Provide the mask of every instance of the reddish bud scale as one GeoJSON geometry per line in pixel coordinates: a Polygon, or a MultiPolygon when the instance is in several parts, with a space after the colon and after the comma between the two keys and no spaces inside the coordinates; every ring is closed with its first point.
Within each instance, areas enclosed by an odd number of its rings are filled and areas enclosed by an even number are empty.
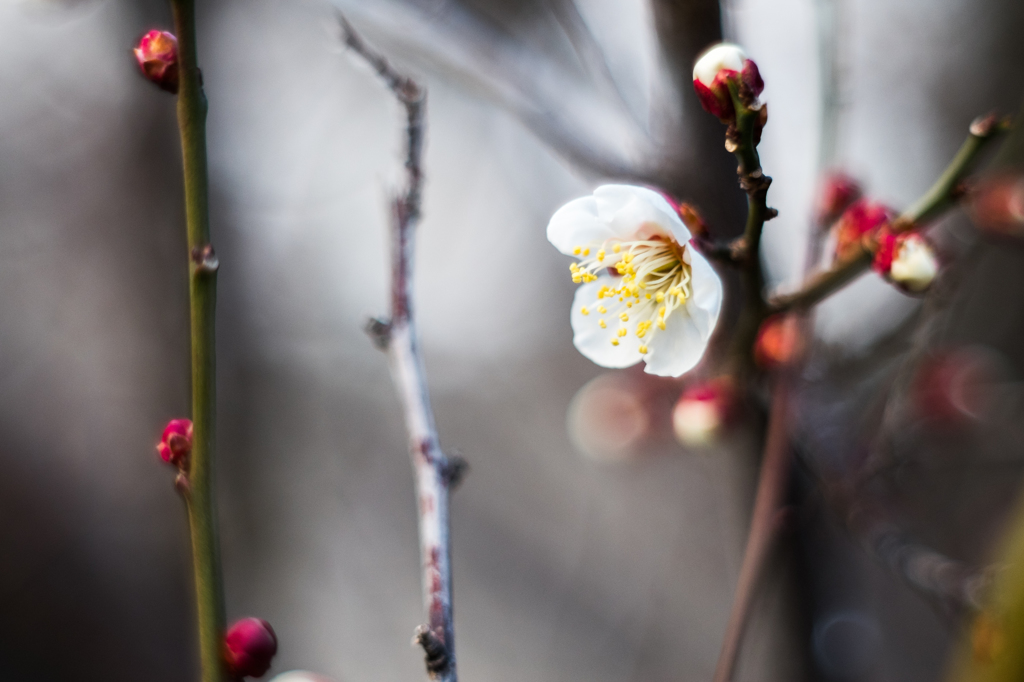
{"type": "Polygon", "coordinates": [[[840,216],[861,194],[861,189],[858,183],[851,177],[841,172],[833,172],[825,176],[820,183],[816,209],[816,219],[819,224],[826,227],[840,216]]]}
{"type": "Polygon", "coordinates": [[[883,204],[863,199],[859,199],[849,206],[840,218],[835,227],[836,241],[836,257],[841,259],[847,256],[861,244],[865,236],[881,228],[895,219],[897,213],[883,204]]]}
{"type": "Polygon", "coordinates": [[[230,671],[235,677],[261,677],[268,671],[278,646],[276,635],[268,622],[264,620],[250,617],[239,620],[230,627],[225,636],[224,657],[230,671]]]}
{"type": "Polygon", "coordinates": [[[695,91],[704,109],[726,123],[732,123],[735,118],[735,110],[729,86],[734,81],[740,88],[740,93],[748,105],[753,105],[763,90],[764,84],[756,64],[748,59],[743,62],[743,67],[741,71],[724,68],[718,71],[710,86],[695,78],[693,82],[695,91]]]}
{"type": "Polygon", "coordinates": [[[167,31],[151,30],[141,38],[138,45],[134,50],[135,57],[145,77],[162,89],[171,93],[177,93],[179,84],[178,63],[178,46],[176,37],[167,31]]]}
{"type": "Polygon", "coordinates": [[[157,446],[157,450],[164,462],[183,468],[187,465],[188,457],[192,448],[193,426],[191,421],[187,419],[175,419],[170,421],[164,430],[160,442],[157,446]]]}
{"type": "Polygon", "coordinates": [[[894,259],[899,248],[900,238],[886,226],[879,230],[877,237],[877,245],[875,255],[872,262],[872,269],[881,275],[888,276],[894,259]]]}

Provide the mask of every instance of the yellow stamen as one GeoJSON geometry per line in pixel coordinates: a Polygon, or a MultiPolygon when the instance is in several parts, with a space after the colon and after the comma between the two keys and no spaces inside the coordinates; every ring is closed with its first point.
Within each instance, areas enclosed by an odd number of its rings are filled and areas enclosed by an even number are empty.
{"type": "Polygon", "coordinates": [[[613,338],[610,343],[614,346],[618,346],[619,344],[619,343],[618,339],[613,338]]]}
{"type": "Polygon", "coordinates": [[[620,319],[624,322],[629,322],[629,318],[628,313],[624,312],[620,314],[620,319]]]}
{"type": "Polygon", "coordinates": [[[619,253],[621,249],[621,245],[617,243],[613,245],[613,252],[615,253],[619,253]]]}
{"type": "Polygon", "coordinates": [[[642,354],[646,354],[648,353],[648,349],[646,345],[641,345],[639,348],[639,352],[642,354]]]}
{"type": "Polygon", "coordinates": [[[603,329],[607,327],[607,326],[604,320],[600,318],[599,322],[599,326],[603,329]]]}
{"type": "Polygon", "coordinates": [[[581,312],[584,316],[589,315],[589,311],[587,307],[586,308],[585,306],[581,308],[581,312]]]}
{"type": "Polygon", "coordinates": [[[628,333],[626,329],[624,328],[619,328],[618,332],[617,333],[619,337],[625,337],[628,333]]]}

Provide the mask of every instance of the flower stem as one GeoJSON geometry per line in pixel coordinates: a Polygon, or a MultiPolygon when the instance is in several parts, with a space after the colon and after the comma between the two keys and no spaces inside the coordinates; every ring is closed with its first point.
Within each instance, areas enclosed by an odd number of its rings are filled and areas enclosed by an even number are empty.
{"type": "Polygon", "coordinates": [[[210,243],[205,125],[207,104],[197,63],[194,0],[171,0],[179,49],[179,88],[177,108],[182,147],[188,247],[190,256],[190,295],[193,444],[189,463],[187,502],[191,536],[203,682],[226,682],[228,678],[222,656],[225,616],[214,493],[213,467],[215,439],[215,313],[217,261],[210,243]]]}
{"type": "MultiPolygon", "coordinates": [[[[971,125],[969,135],[943,173],[930,189],[891,225],[895,231],[909,231],[933,220],[953,205],[959,197],[961,183],[972,168],[976,159],[989,142],[1008,128],[1005,122],[991,116],[977,120],[971,125]]],[[[769,302],[769,311],[774,313],[797,309],[806,309],[820,302],[846,285],[868,269],[872,261],[874,246],[869,240],[858,246],[855,251],[829,269],[808,280],[801,289],[796,292],[772,298],[769,302]]]]}

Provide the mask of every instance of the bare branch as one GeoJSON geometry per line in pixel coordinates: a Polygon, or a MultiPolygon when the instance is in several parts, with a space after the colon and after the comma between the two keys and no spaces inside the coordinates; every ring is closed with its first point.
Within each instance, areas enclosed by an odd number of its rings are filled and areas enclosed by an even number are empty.
{"type": "Polygon", "coordinates": [[[378,346],[387,350],[393,378],[403,406],[416,485],[424,604],[428,623],[417,628],[414,642],[423,647],[427,671],[431,678],[443,682],[457,682],[453,624],[449,493],[453,482],[464,466],[446,457],[439,445],[414,318],[412,279],[415,230],[420,217],[423,175],[421,169],[426,91],[413,80],[393,70],[385,58],[366,44],[342,15],[340,21],[346,45],[366,60],[377,72],[406,109],[406,187],[393,203],[392,242],[391,316],[389,321],[374,320],[368,327],[378,346]]]}

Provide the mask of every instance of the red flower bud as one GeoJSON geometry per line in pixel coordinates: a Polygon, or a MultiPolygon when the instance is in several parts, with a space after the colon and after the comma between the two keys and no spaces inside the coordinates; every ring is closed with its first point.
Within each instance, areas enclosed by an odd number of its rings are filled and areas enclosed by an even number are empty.
{"type": "Polygon", "coordinates": [[[730,83],[738,88],[738,95],[748,107],[757,108],[757,98],[763,90],[764,84],[756,64],[751,60],[747,59],[745,53],[738,46],[727,43],[720,43],[706,50],[696,61],[693,72],[693,80],[695,91],[704,109],[726,123],[732,123],[735,117],[734,103],[729,89],[730,83]]]}
{"type": "Polygon", "coordinates": [[[816,219],[819,224],[826,227],[838,218],[861,194],[861,188],[855,179],[841,172],[832,172],[823,177],[819,185],[816,210],[816,219]]]}
{"type": "Polygon", "coordinates": [[[754,356],[756,364],[763,369],[773,369],[787,364],[797,357],[803,346],[798,317],[791,315],[774,315],[763,322],[758,332],[754,348],[754,356]]]}
{"type": "Polygon", "coordinates": [[[1024,237],[1024,176],[1016,175],[1000,175],[983,180],[970,194],[970,208],[975,223],[984,232],[993,236],[1003,236],[1024,237]]]}
{"type": "Polygon", "coordinates": [[[187,419],[175,419],[170,421],[163,431],[161,441],[157,446],[157,450],[163,460],[168,463],[183,468],[186,464],[192,448],[193,426],[191,421],[187,419]]]}
{"type": "Polygon", "coordinates": [[[841,259],[851,254],[862,241],[865,235],[879,229],[896,218],[896,212],[880,203],[861,198],[849,206],[840,218],[835,227],[836,239],[836,257],[841,259]]]}
{"type": "Polygon", "coordinates": [[[261,677],[267,672],[277,651],[277,638],[269,623],[264,620],[250,617],[239,620],[228,629],[225,638],[225,659],[232,674],[237,677],[261,677]]]}
{"type": "Polygon", "coordinates": [[[151,30],[140,39],[138,47],[134,48],[134,53],[138,63],[145,77],[163,90],[173,93],[177,93],[179,80],[178,67],[178,46],[176,36],[166,31],[151,30]]]}
{"type": "Polygon", "coordinates": [[[899,288],[908,293],[920,294],[927,290],[938,273],[940,264],[933,248],[922,235],[915,233],[894,234],[886,227],[882,227],[877,237],[877,247],[872,265],[873,269],[899,288]]]}
{"type": "Polygon", "coordinates": [[[680,443],[687,446],[704,446],[714,442],[735,414],[737,405],[737,394],[732,380],[728,377],[722,377],[713,380],[700,382],[687,387],[683,392],[673,410],[672,417],[674,432],[680,443]]]}

